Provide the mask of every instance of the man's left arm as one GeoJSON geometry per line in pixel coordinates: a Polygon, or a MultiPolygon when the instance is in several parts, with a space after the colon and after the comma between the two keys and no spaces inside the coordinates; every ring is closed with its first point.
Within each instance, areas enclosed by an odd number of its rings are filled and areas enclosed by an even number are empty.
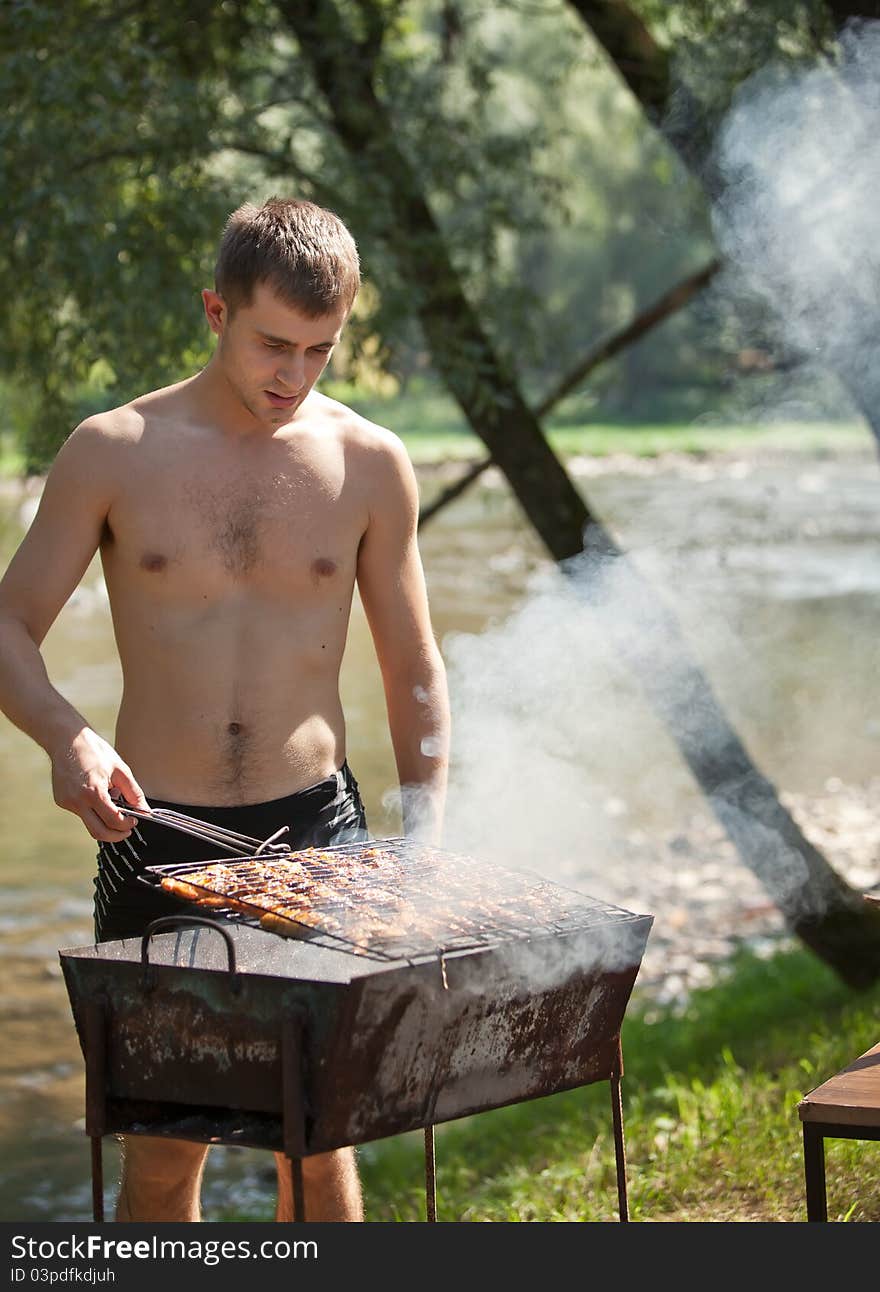
{"type": "Polygon", "coordinates": [[[402,442],[390,432],[376,456],[369,520],[359,548],[357,578],[360,595],[375,646],[384,688],[389,727],[402,795],[403,826],[405,835],[440,844],[447,783],[450,733],[450,713],[445,668],[432,628],[424,575],[417,540],[419,497],[415,474],[402,442]]]}

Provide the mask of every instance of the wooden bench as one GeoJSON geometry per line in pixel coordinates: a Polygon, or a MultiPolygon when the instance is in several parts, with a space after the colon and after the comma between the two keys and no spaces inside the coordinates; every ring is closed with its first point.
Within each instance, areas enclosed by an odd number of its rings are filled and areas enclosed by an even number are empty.
{"type": "Polygon", "coordinates": [[[824,1146],[824,1138],[846,1138],[866,1140],[880,1140],[880,1041],[850,1065],[807,1094],[798,1105],[803,1134],[807,1221],[827,1221],[824,1146]]]}

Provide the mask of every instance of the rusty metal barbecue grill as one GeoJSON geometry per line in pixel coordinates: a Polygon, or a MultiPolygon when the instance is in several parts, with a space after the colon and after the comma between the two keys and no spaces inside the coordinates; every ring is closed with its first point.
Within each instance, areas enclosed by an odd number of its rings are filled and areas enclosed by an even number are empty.
{"type": "MultiPolygon", "coordinates": [[[[418,1129],[425,1130],[427,1217],[435,1219],[433,1126],[478,1112],[608,1079],[611,1085],[619,1216],[627,1219],[622,1111],[620,1029],[653,921],[531,875],[396,838],[298,853],[311,878],[323,873],[324,897],[311,903],[326,926],[284,926],[285,937],[265,930],[256,858],[149,868],[148,883],[214,868],[235,882],[210,898],[231,904],[154,921],[145,936],[61,951],[61,963],[86,1064],[86,1133],[91,1137],[94,1219],[103,1219],[101,1140],[106,1133],[139,1134],[275,1149],[290,1158],[296,1217],[305,1218],[302,1160],[310,1155],[418,1129]],[[333,887],[334,858],[355,861],[378,849],[386,859],[345,886],[333,887]],[[418,933],[393,926],[402,911],[425,916],[418,933]],[[366,909],[374,924],[356,929],[366,909]]],[[[258,860],[269,869],[283,857],[277,852],[258,860]]]]}

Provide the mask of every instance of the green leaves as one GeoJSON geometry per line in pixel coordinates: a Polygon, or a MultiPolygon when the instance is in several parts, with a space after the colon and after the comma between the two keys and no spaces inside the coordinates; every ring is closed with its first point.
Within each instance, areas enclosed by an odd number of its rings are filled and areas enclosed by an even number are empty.
{"type": "MultiPolygon", "coordinates": [[[[301,0],[198,0],[185,6],[140,5],[130,0],[11,0],[0,33],[0,178],[7,216],[0,258],[0,367],[9,380],[41,393],[48,406],[31,457],[42,458],[69,432],[77,401],[112,403],[177,377],[209,350],[197,294],[209,282],[224,217],[241,201],[287,191],[337,209],[354,231],[372,292],[359,304],[349,340],[354,364],[366,346],[402,377],[428,363],[417,317],[423,278],[402,269],[394,207],[402,179],[368,131],[354,154],[342,145],[330,117],[336,108],[358,129],[356,95],[339,93],[328,102],[298,44],[294,17],[308,11],[320,25],[319,57],[344,40],[353,78],[367,85],[391,123],[397,148],[413,172],[445,239],[449,258],[493,343],[526,385],[543,389],[601,333],[626,321],[627,301],[649,299],[685,273],[709,242],[702,200],[682,184],[682,168],[644,119],[569,3],[553,0],[533,9],[463,0],[440,7],[423,0],[301,0]],[[114,378],[103,390],[88,385],[98,359],[114,378]]],[[[685,75],[709,80],[722,101],[745,66],[780,39],[797,58],[815,35],[812,4],[751,6],[694,3],[670,8],[645,1],[638,12],[673,47],[685,75]]],[[[695,323],[682,316],[640,349],[639,382],[619,381],[608,367],[598,382],[625,396],[682,369],[705,381],[695,323]]],[[[407,262],[419,263],[415,238],[407,262]]]]}

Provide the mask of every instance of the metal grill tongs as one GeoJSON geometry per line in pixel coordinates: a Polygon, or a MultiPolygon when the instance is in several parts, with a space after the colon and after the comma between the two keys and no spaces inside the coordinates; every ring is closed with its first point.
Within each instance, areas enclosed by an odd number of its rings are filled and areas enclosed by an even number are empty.
{"type": "Polygon", "coordinates": [[[157,823],[222,847],[232,854],[246,857],[289,852],[288,845],[275,842],[288,833],[290,827],[286,825],[264,840],[224,828],[167,808],[155,808],[148,812],[131,806],[123,798],[113,799],[115,806],[125,813],[138,819],[157,823]]]}

